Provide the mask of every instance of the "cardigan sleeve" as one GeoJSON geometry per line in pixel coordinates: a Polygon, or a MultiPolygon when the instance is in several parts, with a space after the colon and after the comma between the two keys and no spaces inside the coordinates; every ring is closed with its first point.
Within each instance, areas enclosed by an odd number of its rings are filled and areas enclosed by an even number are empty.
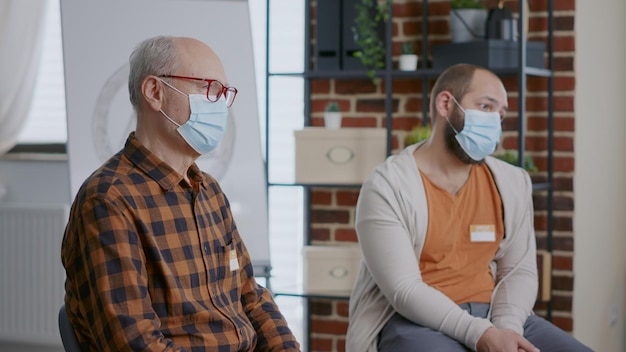
{"type": "Polygon", "coordinates": [[[503,201],[505,224],[505,238],[496,256],[497,269],[496,274],[496,280],[497,284],[492,295],[491,320],[496,327],[511,329],[521,334],[523,333],[523,325],[531,313],[536,299],[538,284],[535,235],[533,221],[532,184],[529,175],[522,169],[505,164],[491,165],[503,201]]]}

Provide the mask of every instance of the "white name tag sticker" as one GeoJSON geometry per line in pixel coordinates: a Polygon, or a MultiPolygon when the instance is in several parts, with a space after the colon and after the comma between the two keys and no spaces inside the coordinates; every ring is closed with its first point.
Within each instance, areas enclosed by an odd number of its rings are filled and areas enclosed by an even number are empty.
{"type": "Polygon", "coordinates": [[[230,270],[233,271],[237,270],[239,269],[239,265],[237,257],[237,254],[235,250],[230,250],[229,253],[230,263],[229,261],[230,270]]]}
{"type": "Polygon", "coordinates": [[[470,238],[471,242],[493,242],[496,240],[495,231],[495,225],[491,224],[487,225],[470,225],[470,238]]]}

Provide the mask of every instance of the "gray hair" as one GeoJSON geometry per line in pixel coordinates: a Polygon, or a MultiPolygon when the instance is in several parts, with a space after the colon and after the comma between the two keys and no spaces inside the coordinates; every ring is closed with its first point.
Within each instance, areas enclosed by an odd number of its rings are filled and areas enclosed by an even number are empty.
{"type": "Polygon", "coordinates": [[[171,74],[177,70],[179,63],[178,52],[175,47],[173,37],[165,36],[158,36],[144,40],[136,46],[129,59],[130,67],[128,82],[130,101],[136,113],[140,111],[140,99],[142,94],[142,90],[141,86],[144,79],[149,75],[153,75],[158,76],[171,74]]]}

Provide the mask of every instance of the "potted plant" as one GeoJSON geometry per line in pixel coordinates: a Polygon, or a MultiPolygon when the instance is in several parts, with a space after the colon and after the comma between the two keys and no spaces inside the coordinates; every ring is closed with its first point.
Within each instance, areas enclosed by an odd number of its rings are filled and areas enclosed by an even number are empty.
{"type": "Polygon", "coordinates": [[[406,42],[401,44],[401,54],[399,57],[399,69],[403,71],[413,71],[417,69],[418,60],[418,56],[414,52],[414,48],[413,44],[409,42],[406,42]]]}
{"type": "Polygon", "coordinates": [[[341,127],[342,115],[338,103],[333,101],[328,103],[325,110],[324,115],[324,124],[327,129],[338,129],[341,127]]]}
{"type": "Polygon", "coordinates": [[[452,0],[449,22],[451,40],[455,43],[482,40],[485,38],[485,32],[488,13],[482,0],[452,0]]]}
{"type": "MultiPolygon", "coordinates": [[[[509,150],[504,150],[502,154],[496,155],[494,156],[497,158],[504,161],[517,166],[519,165],[518,160],[518,155],[517,151],[509,150]]],[[[523,167],[526,171],[530,172],[534,172],[538,171],[538,170],[531,155],[524,155],[524,163],[523,167]]]]}
{"type": "Polygon", "coordinates": [[[409,145],[414,144],[421,141],[429,138],[431,134],[431,127],[428,125],[423,125],[419,125],[414,127],[410,132],[405,138],[405,145],[409,145]]]}
{"type": "Polygon", "coordinates": [[[384,3],[379,3],[378,0],[360,0],[361,2],[355,5],[356,11],[356,15],[352,29],[354,36],[355,43],[360,49],[353,54],[358,58],[367,70],[368,77],[374,82],[376,71],[385,67],[385,46],[384,35],[385,23],[389,18],[391,0],[385,0],[384,3]]]}

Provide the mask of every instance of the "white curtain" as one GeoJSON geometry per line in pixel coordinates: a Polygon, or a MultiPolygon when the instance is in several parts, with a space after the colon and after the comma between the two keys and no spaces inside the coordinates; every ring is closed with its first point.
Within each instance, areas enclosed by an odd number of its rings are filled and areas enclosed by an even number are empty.
{"type": "Polygon", "coordinates": [[[32,100],[41,51],[46,7],[47,0],[0,0],[0,155],[4,154],[15,145],[18,136],[26,120],[32,100]]]}

